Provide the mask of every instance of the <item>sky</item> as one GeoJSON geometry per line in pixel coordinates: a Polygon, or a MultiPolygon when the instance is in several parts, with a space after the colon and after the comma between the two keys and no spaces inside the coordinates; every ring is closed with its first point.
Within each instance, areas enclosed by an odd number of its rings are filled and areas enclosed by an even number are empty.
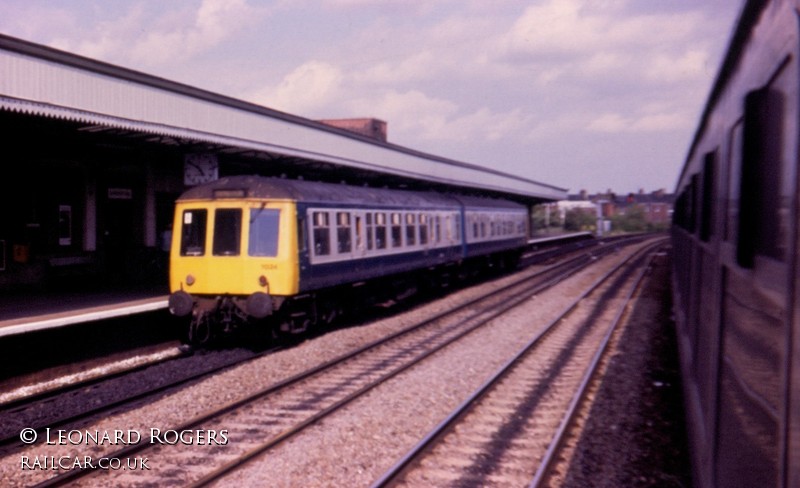
{"type": "Polygon", "coordinates": [[[620,194],[661,189],[672,191],[741,7],[740,2],[727,0],[302,0],[3,0],[0,4],[1,33],[313,119],[371,117],[387,121],[389,141],[402,146],[486,167],[568,189],[570,193],[614,191],[620,194]]]}

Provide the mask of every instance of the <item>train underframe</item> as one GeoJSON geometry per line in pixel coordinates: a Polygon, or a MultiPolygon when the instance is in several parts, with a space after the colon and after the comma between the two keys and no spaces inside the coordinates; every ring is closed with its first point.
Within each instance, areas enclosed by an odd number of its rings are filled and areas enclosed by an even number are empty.
{"type": "Polygon", "coordinates": [[[373,280],[347,284],[289,297],[271,296],[261,293],[248,296],[223,295],[215,296],[186,296],[183,300],[191,300],[191,310],[187,336],[188,343],[197,346],[206,346],[225,336],[246,328],[270,339],[305,333],[309,330],[328,326],[345,314],[372,307],[390,308],[422,292],[432,293],[459,284],[464,284],[481,277],[515,268],[518,264],[521,252],[513,251],[469,260],[373,280]]]}

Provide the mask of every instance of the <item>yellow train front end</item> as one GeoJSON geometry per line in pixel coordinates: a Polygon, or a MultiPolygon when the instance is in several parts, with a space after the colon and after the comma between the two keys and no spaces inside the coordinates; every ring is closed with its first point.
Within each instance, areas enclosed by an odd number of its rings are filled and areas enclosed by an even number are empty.
{"type": "Polygon", "coordinates": [[[292,200],[245,199],[246,193],[225,192],[206,198],[180,199],[176,204],[170,260],[170,312],[177,316],[193,316],[189,334],[191,342],[206,342],[218,331],[212,329],[217,326],[227,331],[240,323],[264,318],[272,314],[286,298],[297,294],[299,286],[299,268],[297,247],[296,206],[292,200]]]}

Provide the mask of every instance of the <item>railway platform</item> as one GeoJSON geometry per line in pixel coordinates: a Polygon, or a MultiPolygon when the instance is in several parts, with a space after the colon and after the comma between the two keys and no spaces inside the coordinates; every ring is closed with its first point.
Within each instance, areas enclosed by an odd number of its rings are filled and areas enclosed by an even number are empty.
{"type": "MultiPolygon", "coordinates": [[[[51,291],[23,291],[0,294],[0,338],[72,325],[159,310],[167,308],[168,290],[166,284],[162,285],[126,287],[118,285],[114,287],[51,291]]],[[[589,239],[593,236],[589,233],[582,232],[567,235],[539,236],[532,238],[529,242],[530,247],[542,247],[589,239]]]]}
{"type": "Polygon", "coordinates": [[[117,287],[98,289],[70,290],[41,292],[33,291],[14,292],[0,295],[0,338],[83,323],[163,309],[167,308],[168,289],[164,286],[138,287],[133,288],[117,287]]]}

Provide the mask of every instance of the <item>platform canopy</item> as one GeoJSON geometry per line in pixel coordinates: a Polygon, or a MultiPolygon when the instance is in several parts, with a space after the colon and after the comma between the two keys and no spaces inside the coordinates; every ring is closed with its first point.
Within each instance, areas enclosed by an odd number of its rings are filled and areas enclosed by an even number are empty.
{"type": "Polygon", "coordinates": [[[426,184],[505,195],[532,202],[567,198],[565,189],[480,166],[424,153],[251,103],[0,34],[0,110],[78,123],[83,131],[113,131],[117,134],[134,134],[202,143],[215,148],[262,159],[265,165],[278,160],[311,167],[346,170],[356,174],[382,175],[415,185],[426,184]]]}

